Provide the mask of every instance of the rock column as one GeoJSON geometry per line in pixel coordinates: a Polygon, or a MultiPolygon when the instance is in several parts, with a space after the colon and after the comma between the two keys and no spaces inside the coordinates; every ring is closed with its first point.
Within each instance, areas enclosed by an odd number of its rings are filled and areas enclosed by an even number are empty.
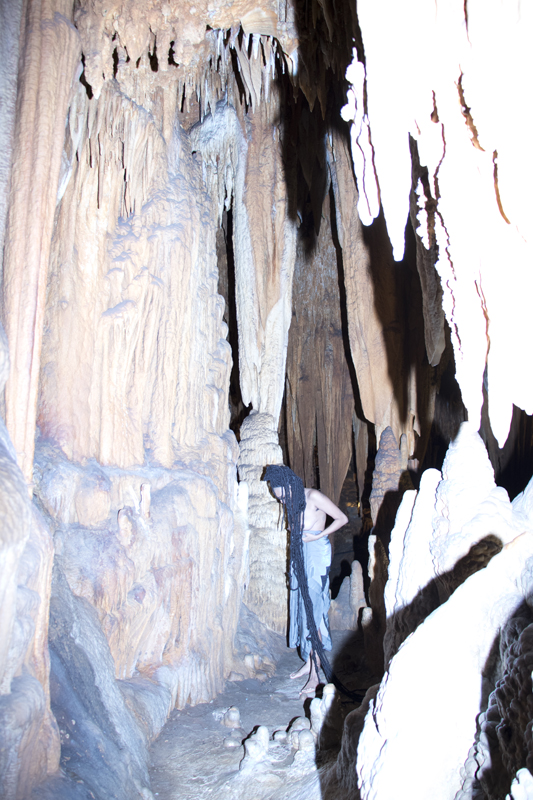
{"type": "Polygon", "coordinates": [[[5,243],[4,274],[4,315],[12,365],[12,371],[6,387],[6,421],[24,477],[30,483],[32,476],[37,398],[48,266],[62,152],[65,135],[65,122],[71,90],[80,55],[79,36],[69,20],[71,6],[64,0],[30,0],[26,12],[26,26],[21,35],[21,58],[24,68],[20,76],[17,103],[10,204],[5,243]]]}

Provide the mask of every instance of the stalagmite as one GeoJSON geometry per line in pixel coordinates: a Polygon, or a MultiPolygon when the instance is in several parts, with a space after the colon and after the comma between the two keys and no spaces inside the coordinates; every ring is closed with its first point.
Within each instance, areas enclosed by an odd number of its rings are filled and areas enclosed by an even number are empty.
{"type": "Polygon", "coordinates": [[[476,733],[476,717],[480,710],[481,677],[499,629],[524,601],[523,585],[531,580],[532,535],[530,531],[515,540],[489,563],[488,567],[473,575],[415,631],[393,660],[367,717],[358,748],[358,781],[362,799],[393,796],[399,775],[416,773],[416,781],[409,787],[413,798],[435,797],[444,800],[454,797],[462,786],[461,771],[476,733]],[[440,724],[433,727],[433,735],[428,737],[426,731],[437,715],[440,724]]]}
{"type": "Polygon", "coordinates": [[[286,595],[286,576],[288,568],[288,546],[284,520],[280,505],[270,494],[267,484],[262,480],[265,464],[282,463],[282,453],[278,443],[277,426],[273,417],[267,414],[250,414],[242,424],[239,463],[239,473],[241,480],[246,481],[249,488],[249,503],[248,510],[251,535],[249,558],[249,580],[244,597],[245,604],[272,630],[281,633],[286,631],[287,614],[283,599],[286,595]]]}

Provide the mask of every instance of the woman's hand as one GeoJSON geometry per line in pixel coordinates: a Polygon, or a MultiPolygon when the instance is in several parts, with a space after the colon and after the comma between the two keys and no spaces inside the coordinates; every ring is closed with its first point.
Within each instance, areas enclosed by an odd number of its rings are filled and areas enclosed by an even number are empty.
{"type": "Polygon", "coordinates": [[[328,535],[323,532],[315,535],[312,534],[308,531],[304,531],[302,534],[302,541],[306,543],[309,542],[316,541],[322,538],[326,535],[328,535]]]}

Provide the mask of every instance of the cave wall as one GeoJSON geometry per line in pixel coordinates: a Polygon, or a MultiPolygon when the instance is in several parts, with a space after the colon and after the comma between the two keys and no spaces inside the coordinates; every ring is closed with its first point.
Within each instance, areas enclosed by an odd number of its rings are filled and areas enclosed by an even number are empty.
{"type": "MultiPolygon", "coordinates": [[[[431,430],[448,323],[464,405],[476,430],[486,386],[490,424],[501,448],[507,437],[514,406],[532,411],[527,354],[531,203],[526,191],[529,169],[519,75],[528,74],[528,9],[486,10],[477,2],[429,5],[359,2],[356,16],[349,4],[208,4],[32,0],[0,4],[1,25],[0,234],[3,250],[2,318],[7,336],[3,475],[1,708],[16,723],[5,727],[0,780],[6,798],[25,798],[48,775],[56,774],[35,796],[70,797],[73,783],[58,775],[59,744],[95,796],[106,796],[97,763],[87,766],[79,754],[101,743],[105,773],[125,799],[148,797],[146,749],[173,707],[212,699],[229,674],[255,675],[232,648],[242,599],[269,629],[283,634],[286,622],[286,534],[278,506],[260,479],[265,464],[283,460],[277,432],[283,403],[289,459],[312,486],[316,439],[321,488],[336,499],[350,462],[353,429],[360,485],[367,457],[369,429],[379,445],[372,514],[376,524],[386,491],[401,497],[410,457],[423,459],[431,430]],[[231,353],[218,285],[216,238],[224,211],[232,210],[238,352],[231,353]],[[235,440],[227,400],[232,359],[238,359],[242,402],[251,409],[235,440]],[[127,781],[118,780],[112,761],[125,746],[133,754],[127,781]],[[506,99],[513,125],[494,112],[492,86],[506,99]],[[352,91],[340,119],[345,68],[352,91]],[[65,691],[75,675],[91,675],[74,692],[65,691]],[[75,708],[86,723],[72,729],[75,708]],[[49,678],[48,620],[53,669],[49,678]],[[500,48],[507,71],[492,56],[500,48]]],[[[384,661],[394,664],[378,695],[379,714],[393,708],[410,663],[408,647],[395,652],[408,627],[396,630],[385,618],[413,599],[391,600],[392,582],[383,596],[392,515],[375,548],[384,555],[374,566],[375,623],[387,631],[384,661]]],[[[434,669],[422,653],[435,628],[453,629],[459,604],[480,582],[479,619],[486,620],[489,578],[471,576],[459,595],[445,596],[436,621],[412,638],[419,668],[434,669]]],[[[493,577],[519,604],[527,597],[528,573],[519,578],[507,550],[494,558],[493,577]]],[[[367,720],[358,771],[362,796],[374,797],[378,785],[367,772],[383,742],[367,720]]],[[[453,768],[466,760],[475,712],[470,698],[453,768]]],[[[481,673],[480,654],[464,653],[473,685],[481,673]]],[[[434,578],[427,559],[416,578],[419,589],[434,578]]],[[[406,568],[397,552],[390,581],[406,568]]],[[[463,554],[450,548],[441,570],[463,554]]],[[[504,616],[485,630],[486,644],[504,616]]],[[[407,504],[396,518],[409,526],[407,504]]],[[[515,551],[528,555],[527,536],[515,551]]]]}
{"type": "Polygon", "coordinates": [[[351,374],[345,351],[337,253],[332,235],[331,218],[334,207],[329,196],[324,203],[319,234],[310,258],[308,254],[309,237],[299,236],[294,279],[292,319],[287,360],[286,397],[285,409],[289,459],[292,469],[301,476],[305,486],[316,486],[318,468],[321,491],[337,504],[352,455],[352,427],[355,404],[351,374]]]}
{"type": "MultiPolygon", "coordinates": [[[[233,644],[248,565],[247,507],[236,481],[237,442],[230,431],[227,397],[231,359],[216,266],[216,205],[205,191],[201,168],[192,155],[188,134],[174,119],[179,78],[173,75],[174,103],[169,111],[161,87],[166,71],[152,72],[146,45],[140,72],[130,76],[126,65],[112,62],[106,79],[90,87],[91,63],[106,54],[87,47],[100,12],[48,4],[29,3],[22,14],[20,72],[14,130],[2,129],[13,138],[13,154],[4,257],[4,320],[10,345],[11,369],[6,392],[6,421],[24,478],[10,460],[16,458],[6,433],[6,481],[14,481],[25,514],[8,505],[3,517],[6,558],[2,565],[5,658],[2,664],[2,701],[6,724],[2,736],[2,785],[5,798],[29,798],[33,786],[57,771],[61,741],[64,762],[95,796],[104,796],[112,783],[119,797],[147,796],[147,745],[158,733],[173,707],[212,699],[236,663],[233,644]],[[113,765],[124,747],[132,752],[132,767],[122,781],[113,765]],[[47,637],[50,607],[52,660],[50,679],[47,637]],[[86,73],[80,59],[81,47],[87,51],[86,73]],[[52,556],[57,567],[53,588],[51,580],[52,556]],[[71,637],[81,637],[78,647],[68,645],[71,637]],[[86,756],[100,751],[103,763],[86,756]]],[[[69,798],[74,789],[69,779],[54,779],[41,790],[69,798]]]]}

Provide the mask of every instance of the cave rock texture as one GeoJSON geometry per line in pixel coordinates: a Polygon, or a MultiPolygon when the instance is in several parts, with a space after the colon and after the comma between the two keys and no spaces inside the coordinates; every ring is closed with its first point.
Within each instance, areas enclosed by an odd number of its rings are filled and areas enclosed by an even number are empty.
{"type": "MultiPolygon", "coordinates": [[[[533,662],[533,378],[530,370],[533,212],[533,159],[530,138],[533,12],[528,2],[486,0],[336,0],[0,0],[0,795],[7,800],[151,800],[148,749],[174,708],[211,701],[230,679],[267,678],[287,627],[288,537],[282,508],[261,479],[266,464],[288,463],[306,483],[350,507],[369,546],[368,566],[356,560],[331,613],[334,629],[364,624],[367,662],[381,682],[369,688],[363,704],[346,718],[340,752],[321,772],[310,731],[300,732],[291,792],[299,798],[298,779],[312,773],[313,792],[366,800],[397,800],[400,778],[410,798],[517,800],[531,794],[533,763],[531,670],[533,662]]],[[[322,711],[324,730],[340,731],[339,701],[332,696],[322,711]]],[[[268,738],[260,726],[246,752],[268,751],[268,738]]]]}

